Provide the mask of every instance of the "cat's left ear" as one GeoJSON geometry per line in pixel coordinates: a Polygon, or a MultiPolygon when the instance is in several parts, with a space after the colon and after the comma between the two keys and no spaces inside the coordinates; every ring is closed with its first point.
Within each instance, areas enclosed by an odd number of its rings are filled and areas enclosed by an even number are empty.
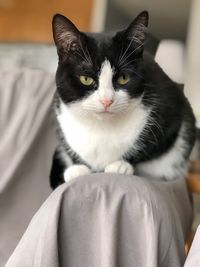
{"type": "Polygon", "coordinates": [[[133,41],[138,44],[141,45],[144,43],[145,38],[145,34],[147,30],[148,24],[149,16],[147,11],[143,11],[138,15],[128,27],[125,31],[126,38],[131,41],[133,41]]]}
{"type": "Polygon", "coordinates": [[[55,14],[53,18],[52,24],[54,41],[57,48],[58,55],[62,58],[66,58],[69,56],[79,48],[82,36],[81,32],[77,29],[77,28],[69,19],[62,15],[58,14],[55,14]]]}

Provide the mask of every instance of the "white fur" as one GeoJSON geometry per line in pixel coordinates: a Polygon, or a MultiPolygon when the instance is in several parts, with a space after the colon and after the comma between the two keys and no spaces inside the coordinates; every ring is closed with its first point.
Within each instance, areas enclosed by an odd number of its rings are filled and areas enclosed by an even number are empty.
{"type": "Polygon", "coordinates": [[[106,166],[121,159],[124,154],[129,150],[131,146],[134,146],[139,136],[146,125],[149,112],[144,109],[140,99],[135,99],[125,111],[117,113],[114,115],[105,114],[102,116],[102,120],[98,120],[92,113],[87,113],[85,114],[79,104],[75,104],[70,107],[68,107],[61,102],[61,112],[58,116],[58,120],[61,126],[67,141],[71,148],[83,159],[90,165],[91,165],[93,170],[98,171],[104,170],[106,166]]]}
{"type": "Polygon", "coordinates": [[[121,174],[132,175],[134,172],[133,166],[127,162],[123,160],[119,160],[117,161],[112,163],[107,166],[106,165],[105,172],[108,173],[117,173],[121,174]]]}
{"type": "Polygon", "coordinates": [[[164,154],[156,159],[143,163],[138,164],[135,169],[136,173],[142,176],[146,177],[157,178],[162,178],[164,175],[166,179],[170,180],[181,177],[184,177],[185,174],[188,166],[183,156],[186,146],[186,144],[183,138],[183,136],[185,133],[186,129],[185,125],[182,125],[179,134],[175,143],[170,150],[169,150],[164,154]]]}
{"type": "Polygon", "coordinates": [[[64,175],[64,179],[66,182],[73,179],[78,177],[81,176],[86,175],[92,172],[90,170],[87,166],[83,165],[73,165],[71,166],[65,170],[64,175]]]}
{"type": "Polygon", "coordinates": [[[110,62],[107,60],[105,60],[102,65],[99,77],[99,86],[97,92],[99,96],[100,100],[101,99],[107,98],[105,99],[113,100],[115,92],[114,88],[113,87],[112,81],[113,77],[113,71],[111,67],[110,62]]]}

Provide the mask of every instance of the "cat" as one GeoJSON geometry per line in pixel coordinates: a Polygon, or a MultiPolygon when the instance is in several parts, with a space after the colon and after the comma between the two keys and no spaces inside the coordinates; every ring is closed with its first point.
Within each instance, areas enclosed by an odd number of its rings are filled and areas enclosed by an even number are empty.
{"type": "Polygon", "coordinates": [[[148,20],[148,11],[142,11],[127,28],[118,32],[111,36],[107,34],[96,34],[80,32],[70,20],[62,15],[56,14],[53,18],[53,35],[59,59],[56,77],[57,88],[54,101],[55,111],[58,124],[58,132],[60,144],[54,155],[50,178],[52,189],[60,184],[76,177],[94,172],[118,173],[126,175],[139,175],[148,178],[170,180],[183,177],[187,169],[188,161],[195,139],[195,121],[192,110],[184,94],[182,86],[174,82],[168,77],[154,60],[153,56],[144,49],[148,20]]]}

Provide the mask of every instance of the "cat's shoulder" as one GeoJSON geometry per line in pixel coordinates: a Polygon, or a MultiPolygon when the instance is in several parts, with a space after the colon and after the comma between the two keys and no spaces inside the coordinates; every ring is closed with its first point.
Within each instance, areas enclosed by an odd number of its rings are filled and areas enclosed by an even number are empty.
{"type": "Polygon", "coordinates": [[[143,54],[143,59],[144,67],[145,71],[154,72],[155,74],[159,74],[161,73],[166,75],[160,66],[155,60],[155,59],[154,55],[149,52],[145,50],[143,54]]]}
{"type": "Polygon", "coordinates": [[[162,87],[163,85],[177,88],[178,90],[180,89],[177,83],[171,79],[158,63],[155,60],[154,55],[153,55],[147,51],[144,51],[143,56],[144,74],[146,82],[154,82],[162,87]]]}

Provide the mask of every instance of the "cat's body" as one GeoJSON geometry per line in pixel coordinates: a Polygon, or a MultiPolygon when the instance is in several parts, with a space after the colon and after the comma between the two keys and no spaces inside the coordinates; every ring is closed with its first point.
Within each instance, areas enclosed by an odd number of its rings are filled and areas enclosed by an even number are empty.
{"type": "Polygon", "coordinates": [[[147,14],[144,12],[138,16],[128,29],[112,37],[101,35],[97,38],[80,34],[74,25],[61,16],[54,20],[54,37],[57,47],[60,60],[56,78],[57,86],[57,92],[55,98],[55,106],[59,129],[61,145],[54,158],[54,162],[51,173],[51,184],[54,188],[63,181],[91,172],[117,172],[127,174],[134,174],[160,179],[173,179],[183,176],[187,167],[187,162],[194,142],[195,134],[194,118],[189,104],[184,95],[181,87],[172,81],[168,77],[155,62],[151,55],[143,51],[144,31],[147,24],[147,14]]]}

